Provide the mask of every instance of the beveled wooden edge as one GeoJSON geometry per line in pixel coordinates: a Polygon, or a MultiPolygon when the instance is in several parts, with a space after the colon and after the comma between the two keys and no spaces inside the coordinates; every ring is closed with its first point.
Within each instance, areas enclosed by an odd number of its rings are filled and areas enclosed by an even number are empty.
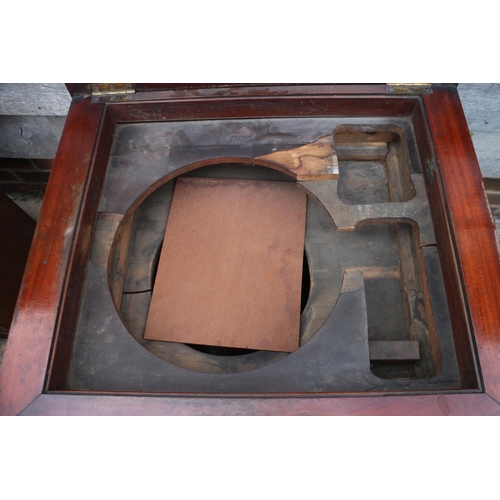
{"type": "Polygon", "coordinates": [[[75,229],[75,237],[70,256],[66,275],[67,279],[63,291],[64,306],[60,314],[55,331],[51,358],[48,369],[46,386],[47,390],[60,390],[64,385],[71,355],[84,281],[92,243],[101,192],[113,142],[116,123],[110,114],[105,110],[99,129],[85,182],[82,186],[82,203],[75,229]]]}
{"type": "Polygon", "coordinates": [[[438,251],[441,263],[441,269],[448,303],[457,359],[462,385],[465,390],[475,390],[482,387],[479,374],[478,361],[475,351],[475,343],[472,338],[470,322],[463,295],[463,284],[458,272],[458,264],[456,258],[456,250],[453,244],[440,175],[432,175],[432,169],[437,163],[423,102],[419,102],[414,111],[412,119],[421,164],[428,192],[429,203],[433,208],[431,212],[438,251]]]}
{"type": "Polygon", "coordinates": [[[77,221],[83,200],[83,193],[101,120],[105,105],[91,105],[90,101],[75,97],[69,110],[63,134],[48,183],[19,294],[6,348],[0,370],[0,414],[17,414],[42,392],[55,329],[59,314],[59,306],[66,282],[65,277],[72,249],[77,221]]]}
{"type": "Polygon", "coordinates": [[[232,416],[299,416],[303,415],[316,416],[322,415],[331,416],[439,416],[462,415],[477,416],[500,415],[500,406],[485,394],[455,394],[373,397],[367,395],[348,397],[294,397],[290,398],[260,397],[230,397],[222,398],[138,396],[78,395],[44,394],[40,396],[22,412],[22,415],[83,416],[101,415],[118,416],[174,416],[209,415],[232,416]]]}
{"type": "Polygon", "coordinates": [[[495,401],[500,402],[500,268],[499,247],[492,215],[489,208],[481,173],[457,90],[454,86],[435,88],[433,94],[425,95],[423,99],[430,129],[433,136],[439,171],[448,208],[448,214],[468,303],[470,317],[476,342],[485,390],[495,401]]]}

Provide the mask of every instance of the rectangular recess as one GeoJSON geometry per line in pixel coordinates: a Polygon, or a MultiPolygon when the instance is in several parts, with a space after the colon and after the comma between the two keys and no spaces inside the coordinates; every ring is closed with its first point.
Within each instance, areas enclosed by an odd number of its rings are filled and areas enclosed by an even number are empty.
{"type": "Polygon", "coordinates": [[[291,352],[299,347],[301,280],[305,232],[306,194],[293,183],[201,178],[179,178],[176,183],[144,336],[145,339],[240,348],[291,352]]]}

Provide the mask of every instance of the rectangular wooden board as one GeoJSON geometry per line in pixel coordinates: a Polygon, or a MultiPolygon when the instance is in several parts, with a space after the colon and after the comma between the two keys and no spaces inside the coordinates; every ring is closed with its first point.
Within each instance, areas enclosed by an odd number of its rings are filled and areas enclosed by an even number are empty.
{"type": "Polygon", "coordinates": [[[168,220],[144,336],[146,339],[217,346],[291,352],[299,347],[300,309],[307,195],[293,183],[224,179],[179,177],[177,181],[168,220]]]}

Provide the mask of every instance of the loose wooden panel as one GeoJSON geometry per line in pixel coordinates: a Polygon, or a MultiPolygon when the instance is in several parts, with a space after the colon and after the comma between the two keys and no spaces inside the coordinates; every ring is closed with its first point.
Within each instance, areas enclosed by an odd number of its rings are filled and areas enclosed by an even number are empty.
{"type": "Polygon", "coordinates": [[[288,352],[295,350],[299,344],[301,281],[305,230],[306,196],[295,184],[289,183],[199,178],[178,178],[174,193],[145,333],[145,339],[288,352]]]}

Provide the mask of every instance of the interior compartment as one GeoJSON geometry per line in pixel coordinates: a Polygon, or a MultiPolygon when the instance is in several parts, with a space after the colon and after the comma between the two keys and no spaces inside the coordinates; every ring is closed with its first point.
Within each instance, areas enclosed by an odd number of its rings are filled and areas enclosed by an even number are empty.
{"type": "Polygon", "coordinates": [[[421,166],[409,118],[393,120],[396,124],[334,118],[304,121],[304,129],[297,133],[299,120],[235,121],[231,124],[234,144],[211,144],[218,123],[140,123],[118,127],[96,223],[74,341],[64,390],[103,391],[225,393],[348,393],[455,390],[463,387],[461,368],[456,355],[455,338],[445,293],[447,276],[443,276],[436,243],[423,238],[432,232],[432,220],[410,220],[404,209],[411,202],[418,206],[427,195],[421,166]],[[290,175],[260,165],[251,159],[280,147],[289,147],[306,143],[332,132],[339,163],[339,178],[322,184],[334,202],[324,203],[310,182],[299,183],[308,194],[303,276],[300,347],[293,353],[233,349],[145,340],[143,336],[159,253],[175,180],[178,175],[296,182],[290,175]],[[167,155],[153,150],[153,163],[147,154],[138,154],[145,136],[154,145],[155,137],[170,138],[167,155]],[[193,149],[188,139],[195,129],[200,144],[193,149]],[[351,227],[336,224],[357,212],[351,227]]]}

